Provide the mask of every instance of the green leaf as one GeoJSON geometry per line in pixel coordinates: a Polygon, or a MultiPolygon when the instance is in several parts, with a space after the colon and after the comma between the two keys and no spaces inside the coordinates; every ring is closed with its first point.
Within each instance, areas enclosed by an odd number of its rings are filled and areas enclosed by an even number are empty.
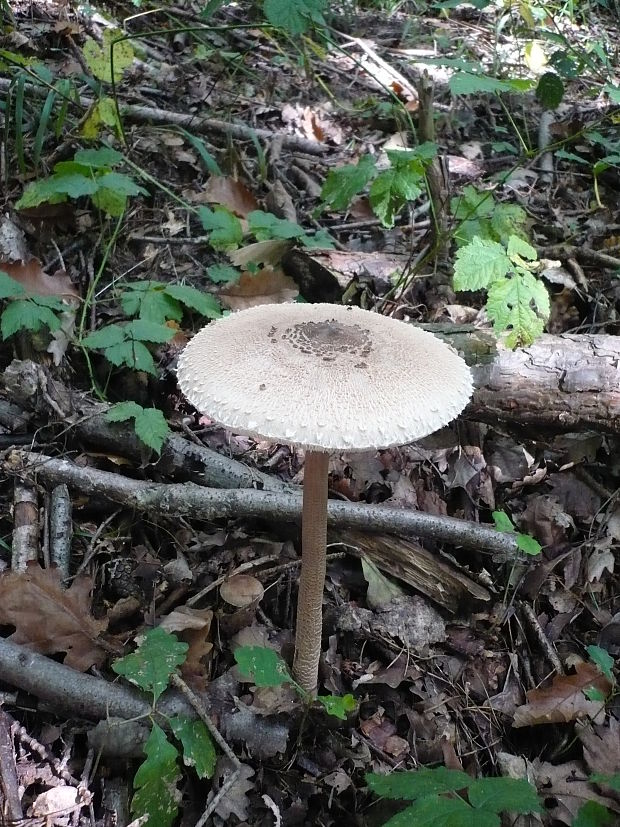
{"type": "Polygon", "coordinates": [[[146,632],[135,651],[115,661],[112,665],[114,671],[147,692],[152,692],[154,704],[169,685],[170,677],[185,660],[188,649],[188,644],[180,641],[173,635],[161,628],[157,627],[146,632]]]}
{"type": "Polygon", "coordinates": [[[90,177],[79,173],[55,174],[50,179],[53,183],[55,187],[55,191],[60,194],[66,194],[71,198],[76,199],[83,196],[92,195],[97,192],[98,186],[97,182],[90,177]]]}
{"type": "Polygon", "coordinates": [[[487,239],[482,239],[476,236],[471,242],[457,251],[454,269],[454,288],[458,291],[469,290],[473,291],[488,288],[491,283],[503,277],[511,268],[511,262],[501,244],[487,239]]]}
{"type": "Polygon", "coordinates": [[[243,646],[237,648],[233,653],[239,667],[240,674],[246,679],[259,687],[278,686],[292,681],[285,662],[273,649],[267,647],[251,646],[243,646]]]}
{"type": "Polygon", "coordinates": [[[591,775],[589,780],[594,783],[601,784],[609,787],[615,791],[620,793],[620,773],[616,773],[611,775],[600,773],[596,773],[591,775]]]}
{"type": "Polygon", "coordinates": [[[316,700],[320,703],[328,714],[333,716],[342,720],[346,720],[347,714],[356,710],[357,706],[355,699],[352,694],[346,694],[342,696],[335,696],[331,695],[323,696],[318,696],[316,700]]]}
{"type": "Polygon", "coordinates": [[[166,287],[166,293],[188,308],[194,310],[203,316],[207,318],[213,319],[221,317],[222,313],[219,303],[216,297],[209,293],[201,291],[188,285],[178,284],[173,284],[166,287]]]}
{"type": "Polygon", "coordinates": [[[204,229],[210,233],[209,240],[215,250],[227,250],[236,248],[241,242],[243,238],[242,226],[238,218],[229,211],[223,207],[216,207],[213,211],[207,207],[202,206],[197,209],[197,213],[204,229]]]}
{"type": "Polygon", "coordinates": [[[374,157],[368,154],[359,158],[356,165],[347,165],[330,170],[323,185],[321,192],[321,201],[333,210],[338,211],[347,209],[353,198],[364,189],[376,172],[376,162],[374,157]]]}
{"type": "Polygon", "coordinates": [[[174,746],[169,743],[164,732],[157,724],[153,723],[151,732],[144,748],[147,758],[137,770],[133,784],[135,791],[131,805],[131,811],[134,816],[148,815],[147,827],[170,827],[177,817],[181,794],[177,787],[181,775],[177,762],[178,753],[174,746]]]}
{"type": "Polygon", "coordinates": [[[474,780],[464,772],[456,770],[450,770],[443,767],[438,767],[434,769],[422,768],[410,771],[395,771],[387,775],[370,773],[365,776],[369,788],[377,795],[391,799],[398,799],[415,800],[419,798],[446,792],[455,791],[468,787],[474,780]]]}
{"type": "Polygon", "coordinates": [[[595,702],[606,703],[607,697],[603,691],[595,687],[591,686],[584,689],[583,693],[588,700],[595,702]]]}
{"type": "Polygon", "coordinates": [[[488,76],[482,75],[477,75],[466,72],[458,72],[451,77],[449,81],[449,86],[450,90],[453,95],[467,95],[483,93],[487,93],[498,94],[513,91],[514,87],[511,83],[488,76]]]}
{"type": "Polygon", "coordinates": [[[4,310],[0,322],[0,331],[4,340],[20,330],[38,331],[45,325],[52,331],[59,330],[61,322],[51,309],[30,299],[11,301],[4,310]]]}
{"type": "Polygon", "coordinates": [[[237,282],[241,275],[241,271],[233,266],[224,264],[215,264],[207,267],[207,273],[210,280],[215,283],[222,283],[231,284],[237,282]]]}
{"type": "Polygon", "coordinates": [[[249,213],[247,217],[250,232],[255,236],[258,241],[262,241],[272,239],[289,239],[296,238],[305,234],[305,232],[301,226],[295,222],[279,218],[273,214],[258,210],[249,213]]]}
{"type": "Polygon", "coordinates": [[[530,556],[534,556],[540,554],[542,550],[542,545],[530,535],[518,532],[516,536],[517,545],[519,549],[530,556]]]}
{"type": "Polygon", "coordinates": [[[77,151],[74,156],[75,162],[92,168],[101,169],[113,167],[119,165],[124,159],[121,153],[109,147],[102,147],[98,149],[85,149],[77,151]]]}
{"type": "Polygon", "coordinates": [[[144,341],[156,343],[164,343],[168,341],[175,335],[175,331],[171,328],[161,324],[155,323],[146,319],[135,319],[125,324],[124,328],[127,338],[139,341],[144,341]]]}
{"type": "Polygon", "coordinates": [[[536,90],[536,96],[544,108],[551,110],[555,110],[560,104],[564,96],[564,84],[558,75],[553,72],[545,72],[539,79],[536,90]]]}
{"type": "Polygon", "coordinates": [[[420,799],[397,815],[388,820],[382,827],[500,827],[500,817],[494,813],[475,810],[460,798],[445,798],[431,795],[420,799]]]}
{"type": "Polygon", "coordinates": [[[149,195],[148,191],[139,185],[129,176],[125,174],[117,172],[108,172],[96,178],[99,187],[111,190],[118,194],[126,196],[143,195],[149,195]]]}
{"type": "Polygon", "coordinates": [[[183,744],[183,761],[186,766],[193,766],[199,778],[211,778],[214,774],[217,758],[215,748],[210,734],[203,721],[190,719],[190,717],[180,715],[169,719],[169,723],[176,738],[183,744]]]}
{"type": "Polygon", "coordinates": [[[104,417],[106,421],[113,422],[122,422],[136,417],[142,412],[143,408],[137,403],[133,401],[124,401],[113,405],[107,410],[104,417]]]}
{"type": "Polygon", "coordinates": [[[67,200],[66,193],[58,191],[54,177],[45,179],[32,183],[27,187],[22,196],[15,205],[16,209],[26,209],[38,206],[42,203],[60,203],[67,200]]]}
{"type": "Polygon", "coordinates": [[[505,512],[499,511],[493,511],[492,516],[496,530],[507,533],[513,533],[515,530],[513,523],[505,512]]]}
{"type": "MultiPolygon", "coordinates": [[[[116,355],[122,352],[123,358],[120,363],[114,361],[114,364],[124,364],[131,369],[146,372],[152,375],[156,375],[156,370],[152,355],[146,346],[140,341],[135,340],[126,342],[122,345],[117,346],[116,355]]],[[[105,357],[112,362],[111,354],[112,348],[104,352],[105,357]]]]}
{"type": "Polygon", "coordinates": [[[182,319],[183,312],[181,307],[175,299],[167,293],[166,285],[153,281],[137,282],[132,285],[127,285],[127,289],[120,296],[121,307],[128,316],[137,315],[141,318],[162,326],[166,321],[171,319],[177,321],[182,319]]]}
{"type": "MultiPolygon", "coordinates": [[[[393,227],[397,216],[405,205],[406,200],[402,195],[399,185],[400,173],[393,169],[388,169],[377,176],[370,187],[369,198],[372,208],[384,227],[389,228],[393,227]]],[[[418,187],[415,197],[423,191],[418,187]]]]}
{"type": "Polygon", "coordinates": [[[112,217],[118,217],[122,216],[126,208],[127,200],[127,196],[112,189],[106,187],[102,187],[90,197],[94,205],[103,212],[112,217]]]}
{"type": "Polygon", "coordinates": [[[333,238],[326,229],[319,229],[312,235],[305,234],[298,239],[307,249],[335,249],[335,243],[333,238]]]}
{"type": "Polygon", "coordinates": [[[263,0],[263,10],[267,21],[277,28],[282,28],[294,35],[304,34],[312,25],[321,26],[325,24],[323,13],[327,5],[326,0],[263,0]]]}
{"type": "Polygon", "coordinates": [[[620,86],[615,85],[611,84],[606,84],[603,88],[603,90],[609,97],[612,103],[620,105],[620,86]]]}
{"type": "Polygon", "coordinates": [[[86,38],[82,51],[87,64],[94,76],[108,83],[112,83],[112,70],[111,49],[113,44],[114,54],[114,79],[116,83],[121,80],[124,72],[133,62],[134,53],[130,40],[126,39],[116,43],[113,42],[124,34],[116,29],[105,29],[102,36],[103,43],[101,47],[93,38],[86,38]]]}
{"type": "Polygon", "coordinates": [[[204,164],[206,169],[211,175],[222,176],[222,172],[218,165],[216,160],[207,149],[204,141],[200,138],[193,135],[185,129],[178,127],[178,131],[186,138],[191,145],[199,154],[204,164]]]}
{"type": "Polygon", "coordinates": [[[494,282],[489,288],[486,309],[495,329],[499,333],[509,330],[506,342],[509,347],[530,344],[542,333],[550,312],[549,296],[543,284],[527,271],[518,270],[509,278],[502,278],[494,282]]]}
{"type": "Polygon", "coordinates": [[[526,212],[523,208],[516,204],[506,203],[500,203],[495,205],[491,218],[490,223],[491,228],[494,238],[503,244],[507,245],[511,236],[517,236],[523,239],[527,238],[527,227],[528,217],[526,212]]]}
{"type": "Polygon", "coordinates": [[[586,801],[580,808],[571,827],[611,827],[616,820],[616,816],[600,803],[595,801],[586,801]]]}
{"type": "Polygon", "coordinates": [[[538,799],[536,788],[524,779],[517,779],[505,777],[479,778],[469,786],[468,793],[469,802],[474,808],[499,813],[503,811],[512,811],[520,813],[528,813],[541,812],[542,808],[538,799]]]}
{"type": "Polygon", "coordinates": [[[0,270],[0,299],[12,298],[24,295],[26,291],[21,284],[12,278],[4,271],[0,270]]]}
{"type": "Polygon", "coordinates": [[[514,261],[518,258],[526,259],[528,261],[533,261],[537,260],[537,252],[527,241],[515,235],[510,235],[507,246],[507,255],[514,261]]]}
{"type": "Polygon", "coordinates": [[[96,331],[86,336],[82,340],[82,344],[88,348],[93,349],[102,349],[117,345],[125,341],[125,332],[124,327],[119,324],[114,323],[103,327],[96,331]]]}
{"type": "Polygon", "coordinates": [[[143,408],[140,413],[135,416],[135,431],[140,440],[159,454],[163,445],[170,432],[170,429],[162,411],[156,408],[143,408]]]}

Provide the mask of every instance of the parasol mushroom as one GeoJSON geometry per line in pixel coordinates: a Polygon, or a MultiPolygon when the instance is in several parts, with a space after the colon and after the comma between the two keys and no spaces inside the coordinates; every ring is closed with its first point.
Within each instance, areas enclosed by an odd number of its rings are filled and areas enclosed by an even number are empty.
{"type": "Polygon", "coordinates": [[[259,306],[237,312],[206,326],[192,339],[179,358],[178,381],[185,396],[199,410],[234,431],[306,448],[302,516],[302,553],[293,672],[300,686],[310,693],[316,692],[321,644],[323,594],[326,565],[328,462],[330,450],[363,451],[408,443],[433,433],[459,415],[473,393],[470,371],[456,352],[431,334],[400,321],[354,307],[325,304],[278,304],[259,306]]]}

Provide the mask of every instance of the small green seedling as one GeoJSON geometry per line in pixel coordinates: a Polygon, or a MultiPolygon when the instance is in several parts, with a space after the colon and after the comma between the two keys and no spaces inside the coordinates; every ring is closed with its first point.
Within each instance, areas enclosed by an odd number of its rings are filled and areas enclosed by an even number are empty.
{"type": "Polygon", "coordinates": [[[525,813],[537,813],[542,811],[535,787],[524,779],[500,778],[488,778],[474,779],[462,771],[440,767],[433,769],[422,768],[414,771],[396,771],[388,775],[366,774],[366,780],[369,787],[375,794],[384,798],[414,802],[388,820],[382,827],[408,827],[412,825],[432,825],[436,827],[471,827],[475,824],[481,827],[501,827],[501,812],[525,813]]]}
{"type": "Polygon", "coordinates": [[[530,535],[519,532],[517,532],[513,523],[506,513],[502,511],[493,511],[492,515],[496,529],[501,532],[515,534],[515,538],[519,549],[528,555],[534,556],[540,554],[542,547],[538,541],[530,535]]]}
{"type": "MultiPolygon", "coordinates": [[[[151,718],[152,729],[144,748],[146,758],[138,769],[134,778],[134,794],[131,804],[131,811],[135,818],[148,814],[147,827],[168,827],[177,819],[182,792],[177,788],[182,775],[177,761],[181,752],[169,740],[164,730],[151,718]]],[[[188,645],[180,641],[173,635],[160,628],[155,628],[146,633],[134,652],[116,661],[112,666],[113,670],[152,696],[154,706],[161,695],[168,688],[171,677],[187,657],[188,645]]],[[[184,765],[193,767],[199,778],[211,778],[214,774],[217,757],[212,739],[204,723],[182,715],[178,715],[168,719],[168,724],[175,738],[180,744],[184,765]]]]}
{"type": "Polygon", "coordinates": [[[268,647],[250,646],[237,647],[234,653],[242,677],[252,681],[258,687],[271,687],[280,686],[287,683],[293,686],[297,692],[304,701],[315,700],[322,705],[327,713],[342,720],[346,719],[348,714],[356,709],[356,703],[354,698],[350,693],[343,696],[328,695],[312,698],[294,681],[284,660],[272,649],[268,647]]]}

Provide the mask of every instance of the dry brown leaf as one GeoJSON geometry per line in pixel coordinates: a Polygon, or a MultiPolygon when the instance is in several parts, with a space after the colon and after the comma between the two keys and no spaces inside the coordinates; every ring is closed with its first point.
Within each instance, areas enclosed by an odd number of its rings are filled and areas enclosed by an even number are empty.
{"type": "Polygon", "coordinates": [[[31,295],[52,296],[80,299],[80,295],[64,270],[59,270],[52,276],[44,273],[41,263],[38,259],[34,258],[27,262],[12,262],[0,261],[0,270],[5,272],[16,281],[31,295]]]}
{"type": "Polygon", "coordinates": [[[207,182],[204,191],[207,203],[212,203],[224,206],[241,218],[246,218],[250,212],[259,209],[258,201],[243,183],[233,178],[224,176],[211,176],[207,182]]]}
{"type": "Polygon", "coordinates": [[[162,620],[160,626],[170,632],[176,633],[180,640],[186,642],[189,646],[186,659],[181,668],[182,675],[187,682],[196,688],[204,688],[204,678],[206,671],[205,657],[211,652],[213,646],[209,639],[213,613],[211,609],[196,609],[186,606],[181,606],[174,610],[162,620]]]}
{"type": "Polygon", "coordinates": [[[99,633],[106,627],[105,621],[94,620],[90,612],[92,581],[88,576],[75,577],[69,589],[62,588],[60,571],[56,569],[43,569],[35,563],[29,565],[26,572],[9,572],[0,577],[0,624],[14,626],[16,630],[9,639],[48,656],[65,651],[64,664],[80,671],[85,671],[93,665],[100,666],[105,660],[106,652],[98,642],[99,633]]]}
{"type": "Polygon", "coordinates": [[[539,793],[548,803],[546,808],[550,816],[555,820],[567,825],[572,825],[579,810],[586,801],[594,801],[616,813],[620,810],[620,805],[612,799],[599,794],[587,778],[588,772],[581,761],[572,761],[557,765],[534,759],[531,764],[535,774],[535,782],[539,793]]]}
{"type": "Polygon", "coordinates": [[[233,310],[240,310],[264,304],[274,304],[290,302],[294,300],[298,294],[298,288],[293,279],[285,275],[281,271],[265,268],[254,275],[244,271],[238,282],[221,291],[220,296],[221,300],[233,310]]]}
{"type": "Polygon", "coordinates": [[[591,773],[600,773],[606,775],[612,775],[620,773],[620,721],[611,714],[603,726],[594,726],[589,722],[580,723],[576,725],[577,735],[583,746],[583,757],[591,773]]]}
{"type": "Polygon", "coordinates": [[[250,264],[276,266],[280,264],[284,256],[292,247],[294,243],[293,241],[284,239],[266,239],[268,240],[253,243],[240,248],[230,253],[229,258],[233,265],[241,268],[246,267],[250,264]]]}
{"type": "Polygon", "coordinates": [[[516,709],[513,722],[515,728],[534,725],[554,723],[563,723],[587,717],[596,720],[604,713],[604,702],[590,701],[583,692],[593,687],[607,696],[611,688],[609,680],[592,664],[585,662],[576,663],[576,673],[568,676],[560,675],[556,676],[549,687],[531,690],[526,694],[527,702],[516,709]]]}

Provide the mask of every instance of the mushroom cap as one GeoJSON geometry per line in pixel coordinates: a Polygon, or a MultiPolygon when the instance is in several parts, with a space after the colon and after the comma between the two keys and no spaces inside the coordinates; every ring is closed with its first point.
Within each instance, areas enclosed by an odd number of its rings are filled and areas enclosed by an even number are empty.
{"type": "Polygon", "coordinates": [[[358,308],[335,304],[267,304],[240,311],[208,324],[187,344],[178,361],[178,379],[181,390],[197,409],[235,432],[323,451],[337,450],[360,451],[409,443],[430,434],[447,424],[463,410],[473,392],[470,369],[451,347],[429,333],[400,321],[358,308]]]}

